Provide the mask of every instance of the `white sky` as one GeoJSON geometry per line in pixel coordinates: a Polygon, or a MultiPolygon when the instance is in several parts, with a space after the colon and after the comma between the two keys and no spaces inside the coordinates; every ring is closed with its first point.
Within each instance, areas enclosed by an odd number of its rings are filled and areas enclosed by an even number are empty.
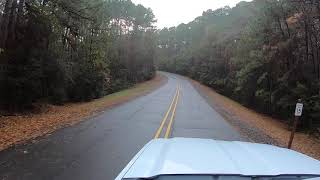
{"type": "MultiPolygon", "coordinates": [[[[235,6],[235,5],[242,0],[131,0],[136,4],[142,4],[143,6],[151,8],[156,17],[157,21],[156,25],[159,28],[176,26],[182,23],[187,23],[193,20],[197,17],[201,15],[203,11],[210,9],[214,10],[227,5],[231,7],[235,6]]],[[[244,1],[250,1],[246,0],[244,1]]]]}

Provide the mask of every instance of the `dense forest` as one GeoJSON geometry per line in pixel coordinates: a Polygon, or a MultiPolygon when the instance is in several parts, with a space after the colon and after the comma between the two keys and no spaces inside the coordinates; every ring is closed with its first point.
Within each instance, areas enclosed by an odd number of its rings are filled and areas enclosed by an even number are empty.
{"type": "Polygon", "coordinates": [[[140,5],[135,5],[129,0],[4,0],[0,0],[0,107],[10,112],[19,111],[31,108],[35,102],[47,102],[57,104],[61,104],[68,101],[85,101],[100,97],[153,77],[155,70],[153,63],[156,44],[155,39],[154,16],[151,10],[140,5]]]}
{"type": "Polygon", "coordinates": [[[305,106],[302,124],[305,128],[313,129],[320,126],[320,22],[320,0],[255,0],[251,2],[241,2],[234,8],[226,7],[215,10],[208,10],[191,22],[186,24],[181,24],[177,27],[165,28],[158,31],[157,65],[160,69],[185,75],[197,80],[213,88],[220,93],[258,111],[287,120],[292,119],[296,102],[301,99],[305,106]]]}

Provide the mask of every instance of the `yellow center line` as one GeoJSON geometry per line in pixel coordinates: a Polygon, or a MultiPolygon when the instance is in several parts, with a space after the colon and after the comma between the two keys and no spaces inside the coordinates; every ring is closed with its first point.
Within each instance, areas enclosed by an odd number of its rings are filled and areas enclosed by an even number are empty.
{"type": "Polygon", "coordinates": [[[178,90],[178,89],[177,87],[175,94],[171,103],[168,110],[167,111],[162,121],[160,126],[157,131],[154,137],[154,139],[155,139],[159,138],[163,128],[170,112],[174,103],[176,98],[177,98],[178,90]]]}
{"type": "Polygon", "coordinates": [[[178,93],[175,103],[171,116],[167,129],[165,134],[165,138],[169,138],[170,133],[172,126],[173,121],[175,116],[177,104],[179,100],[180,92],[180,85],[178,88],[178,93]]]}

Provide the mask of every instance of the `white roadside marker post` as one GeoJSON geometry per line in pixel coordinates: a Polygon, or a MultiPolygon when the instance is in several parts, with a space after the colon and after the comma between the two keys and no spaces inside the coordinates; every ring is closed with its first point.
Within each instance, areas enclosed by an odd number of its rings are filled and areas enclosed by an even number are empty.
{"type": "Polygon", "coordinates": [[[301,99],[299,99],[297,105],[296,103],[295,113],[295,117],[294,122],[291,133],[288,145],[288,149],[291,149],[294,136],[297,126],[299,119],[299,118],[302,114],[303,108],[303,104],[301,103],[301,99]]]}

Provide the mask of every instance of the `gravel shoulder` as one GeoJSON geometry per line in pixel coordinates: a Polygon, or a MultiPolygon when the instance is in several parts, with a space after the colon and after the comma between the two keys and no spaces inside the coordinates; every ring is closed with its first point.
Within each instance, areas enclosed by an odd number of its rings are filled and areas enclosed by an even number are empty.
{"type": "MultiPolygon", "coordinates": [[[[289,127],[285,124],[278,120],[273,118],[256,112],[243,106],[237,102],[234,101],[224,96],[219,94],[210,88],[199,83],[199,82],[189,79],[190,81],[197,90],[216,111],[217,111],[246,138],[253,142],[260,143],[276,145],[282,147],[286,147],[290,134],[289,127]]],[[[310,135],[304,133],[298,132],[295,136],[292,149],[301,152],[317,159],[320,159],[320,144],[319,140],[310,135]]]]}
{"type": "Polygon", "coordinates": [[[41,112],[21,115],[9,116],[0,116],[0,151],[15,145],[23,143],[40,136],[47,135],[58,129],[74,125],[82,121],[99,114],[105,110],[129,101],[141,96],[148,94],[161,86],[167,82],[167,79],[164,75],[158,74],[151,80],[138,84],[131,88],[89,102],[73,103],[68,103],[62,106],[47,105],[41,112]]]}

